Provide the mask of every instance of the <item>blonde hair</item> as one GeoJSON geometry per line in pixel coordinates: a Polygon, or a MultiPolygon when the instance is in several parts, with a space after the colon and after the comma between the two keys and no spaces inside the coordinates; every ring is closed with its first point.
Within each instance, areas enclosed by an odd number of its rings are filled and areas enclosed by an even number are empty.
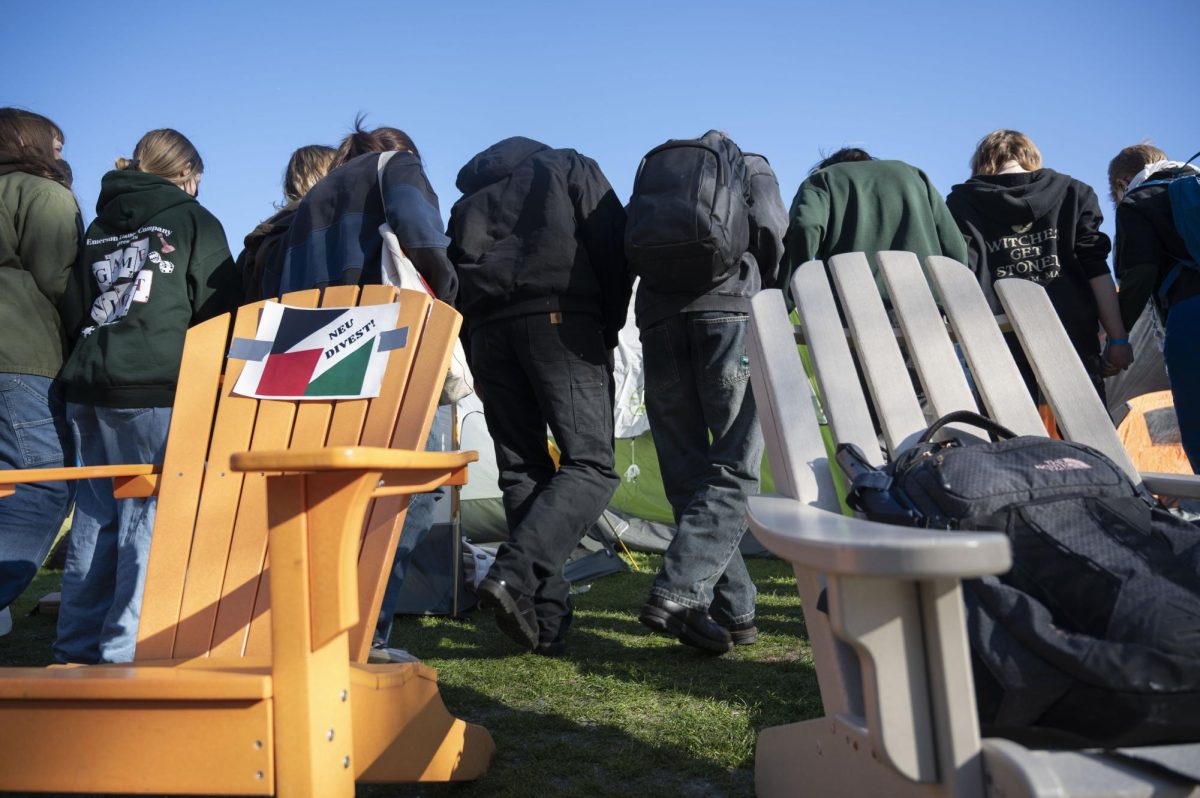
{"type": "Polygon", "coordinates": [[[1123,148],[1113,159],[1108,166],[1108,176],[1110,191],[1114,204],[1119,203],[1127,185],[1146,165],[1167,159],[1167,153],[1147,142],[1123,148]]]}
{"type": "Polygon", "coordinates": [[[157,175],[177,184],[204,171],[204,164],[199,153],[187,137],[175,130],[165,128],[153,130],[145,134],[136,145],[131,159],[117,158],[114,166],[119,170],[135,170],[157,175]]]}
{"type": "Polygon", "coordinates": [[[338,152],[334,147],[319,145],[309,145],[298,149],[291,155],[285,173],[283,185],[285,198],[290,201],[300,201],[314,185],[331,170],[338,152]]]}
{"type": "Polygon", "coordinates": [[[1028,171],[1034,171],[1043,167],[1041,153],[1029,137],[1019,131],[1002,129],[989,133],[979,141],[970,162],[971,174],[976,175],[993,175],[999,173],[1007,162],[1016,161],[1020,166],[1028,171]]]}

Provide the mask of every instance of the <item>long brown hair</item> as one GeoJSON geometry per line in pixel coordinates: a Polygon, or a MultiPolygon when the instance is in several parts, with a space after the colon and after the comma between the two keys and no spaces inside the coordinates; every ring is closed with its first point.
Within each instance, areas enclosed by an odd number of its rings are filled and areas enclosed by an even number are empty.
{"type": "Polygon", "coordinates": [[[419,150],[405,131],[391,127],[381,127],[368,131],[361,126],[366,116],[361,114],[355,120],[353,131],[344,138],[337,150],[336,165],[340,166],[350,160],[363,154],[393,151],[407,151],[420,158],[419,150]]]}
{"type": "Polygon", "coordinates": [[[71,185],[70,173],[63,169],[54,152],[54,138],[65,142],[65,137],[60,127],[48,118],[30,111],[13,107],[2,107],[0,111],[0,160],[16,165],[20,171],[57,182],[69,189],[71,185]]]}
{"type": "Polygon", "coordinates": [[[187,137],[175,130],[166,128],[148,131],[135,146],[132,158],[116,158],[115,169],[122,170],[130,169],[157,175],[177,184],[189,177],[204,173],[204,164],[199,153],[187,137]]]}

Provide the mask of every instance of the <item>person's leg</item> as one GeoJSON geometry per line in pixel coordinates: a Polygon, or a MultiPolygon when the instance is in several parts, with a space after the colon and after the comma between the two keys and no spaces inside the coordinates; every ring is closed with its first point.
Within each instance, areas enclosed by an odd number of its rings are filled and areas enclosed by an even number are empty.
{"type": "MultiPolygon", "coordinates": [[[[53,655],[56,662],[93,663],[99,661],[101,632],[114,595],[117,564],[118,510],[112,495],[112,479],[79,480],[76,487],[76,504],[71,526],[61,589],[61,599],[53,655]]],[[[73,436],[74,447],[82,466],[108,465],[94,406],[70,403],[67,407],[67,420],[73,436]]]]}
{"type": "Polygon", "coordinates": [[[702,373],[696,370],[686,315],[666,320],[642,332],[648,418],[657,453],[665,491],[676,522],[676,531],[664,555],[664,563],[650,590],[650,597],[639,613],[639,621],[652,630],[676,637],[683,643],[719,654],[730,649],[730,636],[709,615],[713,585],[699,584],[690,561],[689,540],[697,531],[688,513],[699,498],[709,469],[708,452],[710,434],[703,415],[698,380],[702,373]]]}
{"type": "Polygon", "coordinates": [[[537,496],[556,471],[546,445],[546,422],[539,409],[536,393],[514,349],[527,346],[524,319],[517,318],[489,324],[474,330],[471,340],[471,369],[493,443],[510,539],[498,548],[496,559],[477,589],[482,609],[497,607],[497,623],[506,634],[529,648],[536,646],[538,635],[533,596],[539,586],[528,553],[530,542],[523,537],[521,524],[537,496]]]}
{"type": "Polygon", "coordinates": [[[620,480],[614,471],[612,381],[599,320],[586,314],[565,314],[525,316],[525,347],[516,351],[535,393],[540,416],[548,426],[560,453],[558,468],[525,505],[524,515],[513,530],[509,550],[518,551],[529,566],[534,585],[539,642],[561,640],[572,616],[567,585],[561,574],[565,561],[615,492],[620,480]]]}
{"type": "MultiPolygon", "coordinates": [[[[374,647],[388,647],[397,604],[402,591],[404,578],[414,550],[424,539],[434,524],[436,503],[444,493],[444,488],[430,493],[413,495],[410,500],[384,596],[373,639],[374,647]]],[[[452,406],[446,405],[437,409],[425,446],[425,451],[448,451],[450,447],[452,427],[452,406]]]]}
{"type": "Polygon", "coordinates": [[[434,524],[435,510],[438,494],[434,492],[412,496],[407,511],[377,622],[373,639],[373,646],[379,648],[389,645],[397,604],[402,591],[404,579],[413,551],[426,536],[434,524]]]}
{"type": "Polygon", "coordinates": [[[1195,473],[1200,473],[1200,342],[1200,295],[1181,302],[1171,308],[1167,320],[1163,354],[1168,373],[1180,430],[1182,446],[1195,473]]]}
{"type": "MultiPolygon", "coordinates": [[[[64,408],[59,389],[50,378],[14,373],[0,373],[0,469],[59,468],[73,462],[64,408]]],[[[44,482],[17,486],[13,494],[0,500],[0,610],[6,608],[27,588],[45,559],[66,516],[74,493],[74,486],[67,482],[44,482]]]]}
{"type": "Polygon", "coordinates": [[[709,606],[715,620],[727,626],[741,626],[753,620],[755,589],[740,555],[739,544],[747,529],[746,505],[748,496],[757,493],[763,440],[749,383],[749,367],[745,349],[748,315],[722,312],[687,313],[686,319],[692,368],[705,427],[711,436],[706,455],[707,469],[680,518],[679,529],[654,590],[665,597],[687,606],[709,606]]]}
{"type": "MultiPolygon", "coordinates": [[[[118,512],[117,556],[113,600],[105,619],[100,638],[100,661],[105,662],[127,662],[133,659],[142,599],[157,503],[156,496],[142,499],[122,499],[117,502],[118,512]]],[[[146,463],[159,464],[163,461],[172,408],[96,408],[96,414],[109,459],[113,463],[146,463]]]]}

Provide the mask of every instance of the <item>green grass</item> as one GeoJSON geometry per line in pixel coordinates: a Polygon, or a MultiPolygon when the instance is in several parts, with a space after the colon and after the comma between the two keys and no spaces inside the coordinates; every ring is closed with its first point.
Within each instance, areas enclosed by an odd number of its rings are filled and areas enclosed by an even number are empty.
{"type": "MultiPolygon", "coordinates": [[[[409,618],[398,620],[392,639],[438,669],[443,699],[454,714],[489,728],[498,748],[490,772],[479,782],[463,785],[372,786],[359,788],[359,796],[720,796],[753,794],[753,755],[757,731],[765,727],[819,716],[820,702],[791,569],[778,561],[754,560],[747,563],[759,589],[757,614],[760,642],[714,658],[645,631],[636,618],[661,559],[640,555],[641,571],[605,577],[574,598],[576,617],[565,658],[549,659],[523,653],[497,630],[489,614],[474,611],[467,619],[409,618]]],[[[54,621],[27,614],[40,595],[57,588],[58,573],[44,572],[14,607],[15,633],[0,640],[0,665],[38,665],[48,663],[54,621]]]]}

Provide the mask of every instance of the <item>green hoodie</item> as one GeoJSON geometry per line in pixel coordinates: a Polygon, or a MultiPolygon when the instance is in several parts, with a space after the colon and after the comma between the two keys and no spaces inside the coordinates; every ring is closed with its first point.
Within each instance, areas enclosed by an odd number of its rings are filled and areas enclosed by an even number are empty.
{"type": "Polygon", "coordinates": [[[95,221],[86,230],[84,246],[61,307],[64,325],[78,340],[61,373],[70,402],[116,407],[165,407],[173,404],[186,328],[238,306],[241,287],[221,224],[191,196],[163,178],[134,170],[111,171],[103,177],[95,221]]]}
{"type": "Polygon", "coordinates": [[[6,320],[0,335],[0,372],[18,373],[53,378],[59,373],[64,357],[63,331],[56,305],[63,293],[78,252],[82,228],[76,201],[70,191],[52,180],[18,171],[16,166],[0,163],[0,319],[6,320]]]}

